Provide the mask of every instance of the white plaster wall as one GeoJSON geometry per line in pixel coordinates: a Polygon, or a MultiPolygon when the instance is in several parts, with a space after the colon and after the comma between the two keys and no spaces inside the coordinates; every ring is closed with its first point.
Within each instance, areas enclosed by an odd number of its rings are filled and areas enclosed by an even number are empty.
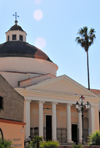
{"type": "Polygon", "coordinates": [[[36,73],[47,74],[49,73],[55,76],[56,76],[56,72],[58,68],[59,67],[55,64],[51,62],[45,60],[39,59],[30,58],[18,57],[6,57],[4,58],[0,58],[0,71],[10,71],[21,72],[32,73],[30,72],[36,73]]]}
{"type": "Polygon", "coordinates": [[[18,30],[13,30],[15,31],[10,31],[6,32],[6,41],[8,41],[8,37],[9,35],[10,39],[9,37],[10,40],[9,41],[13,41],[12,40],[12,35],[16,35],[16,40],[13,40],[14,41],[18,41],[19,39],[19,35],[22,35],[23,37],[23,41],[26,42],[26,34],[27,36],[26,32],[25,32],[18,30]]]}
{"type": "Polygon", "coordinates": [[[38,74],[30,74],[16,73],[4,72],[0,72],[0,73],[9,83],[9,84],[15,88],[16,87],[18,87],[18,82],[26,79],[30,79],[29,78],[38,76],[38,74]]]}
{"type": "Polygon", "coordinates": [[[42,74],[47,74],[49,73],[55,76],[56,76],[56,72],[58,68],[56,64],[43,60],[39,59],[28,58],[16,57],[7,57],[3,58],[0,58],[0,72],[5,79],[14,87],[17,87],[18,85],[18,81],[20,81],[31,78],[36,76],[40,76],[42,74]],[[35,74],[32,74],[33,73],[35,74]]]}
{"type": "Polygon", "coordinates": [[[50,74],[46,75],[42,75],[39,77],[32,78],[24,81],[20,82],[20,86],[23,87],[24,87],[36,84],[45,80],[52,78],[52,75],[48,75],[50,74]]]}

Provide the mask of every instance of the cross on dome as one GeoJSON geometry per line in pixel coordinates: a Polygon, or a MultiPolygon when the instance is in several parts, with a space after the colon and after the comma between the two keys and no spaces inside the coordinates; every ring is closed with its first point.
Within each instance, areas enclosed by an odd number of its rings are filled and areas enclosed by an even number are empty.
{"type": "Polygon", "coordinates": [[[17,24],[18,20],[17,22],[17,17],[20,17],[16,14],[18,13],[16,11],[15,14],[12,15],[15,16],[15,24],[17,24]]]}

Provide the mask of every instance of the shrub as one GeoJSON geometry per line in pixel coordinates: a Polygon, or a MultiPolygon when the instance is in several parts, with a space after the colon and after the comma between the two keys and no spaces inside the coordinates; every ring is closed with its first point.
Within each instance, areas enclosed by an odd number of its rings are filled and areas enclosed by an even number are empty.
{"type": "Polygon", "coordinates": [[[72,145],[73,148],[83,148],[83,145],[72,145]]]}
{"type": "Polygon", "coordinates": [[[4,140],[0,139],[0,148],[12,148],[11,145],[12,145],[12,141],[10,141],[3,139],[4,140]]]}
{"type": "Polygon", "coordinates": [[[34,137],[30,143],[29,142],[28,147],[39,148],[40,142],[41,141],[43,141],[43,138],[39,136],[34,136],[34,137]]]}
{"type": "Polygon", "coordinates": [[[57,141],[46,141],[48,142],[45,141],[43,142],[41,142],[40,145],[41,148],[58,148],[59,146],[59,142],[57,141]]]}
{"type": "Polygon", "coordinates": [[[96,132],[92,134],[88,137],[88,141],[89,145],[100,145],[100,132],[98,131],[96,131],[96,132]]]}

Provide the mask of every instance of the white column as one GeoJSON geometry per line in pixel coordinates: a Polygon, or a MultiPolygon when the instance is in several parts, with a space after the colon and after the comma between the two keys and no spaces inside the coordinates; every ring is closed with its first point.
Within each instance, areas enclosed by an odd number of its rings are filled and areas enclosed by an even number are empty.
{"type": "Polygon", "coordinates": [[[57,133],[56,120],[56,104],[58,103],[54,102],[52,104],[52,140],[55,141],[57,140],[57,133]]]}
{"type": "Polygon", "coordinates": [[[44,102],[43,101],[39,101],[39,136],[42,136],[43,138],[43,104],[44,102]]]}
{"type": "Polygon", "coordinates": [[[88,112],[89,124],[89,136],[91,133],[91,109],[90,107],[88,112]]]}
{"type": "Polygon", "coordinates": [[[78,113],[78,123],[79,135],[79,141],[81,144],[82,140],[82,120],[81,113],[78,113]]]}
{"type": "Polygon", "coordinates": [[[68,143],[72,142],[72,138],[71,129],[71,105],[73,104],[67,104],[66,107],[67,121],[67,142],[70,142],[68,143]]]}
{"type": "Polygon", "coordinates": [[[26,118],[26,140],[30,135],[30,104],[31,100],[25,99],[25,105],[26,103],[25,108],[24,112],[25,110],[24,114],[25,112],[26,118]]]}
{"type": "Polygon", "coordinates": [[[94,110],[94,106],[92,104],[90,109],[91,115],[91,134],[95,132],[95,121],[94,110]]]}

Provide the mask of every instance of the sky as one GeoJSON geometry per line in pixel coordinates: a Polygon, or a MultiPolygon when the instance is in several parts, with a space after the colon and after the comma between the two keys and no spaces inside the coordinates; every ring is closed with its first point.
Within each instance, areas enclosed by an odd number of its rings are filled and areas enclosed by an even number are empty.
{"type": "Polygon", "coordinates": [[[26,31],[27,35],[27,42],[31,44],[36,46],[46,53],[53,62],[58,65],[57,77],[64,74],[68,76],[74,80],[87,88],[88,87],[87,76],[87,60],[86,53],[82,47],[75,42],[75,38],[79,35],[77,33],[80,29],[87,25],[88,29],[93,28],[95,29],[96,38],[93,45],[89,49],[89,53],[90,87],[92,89],[100,89],[100,49],[99,45],[100,37],[99,32],[100,34],[100,0],[0,0],[0,44],[6,42],[6,37],[5,32],[9,30],[14,24],[15,18],[13,15],[16,11],[18,15],[18,24],[26,31]]]}

